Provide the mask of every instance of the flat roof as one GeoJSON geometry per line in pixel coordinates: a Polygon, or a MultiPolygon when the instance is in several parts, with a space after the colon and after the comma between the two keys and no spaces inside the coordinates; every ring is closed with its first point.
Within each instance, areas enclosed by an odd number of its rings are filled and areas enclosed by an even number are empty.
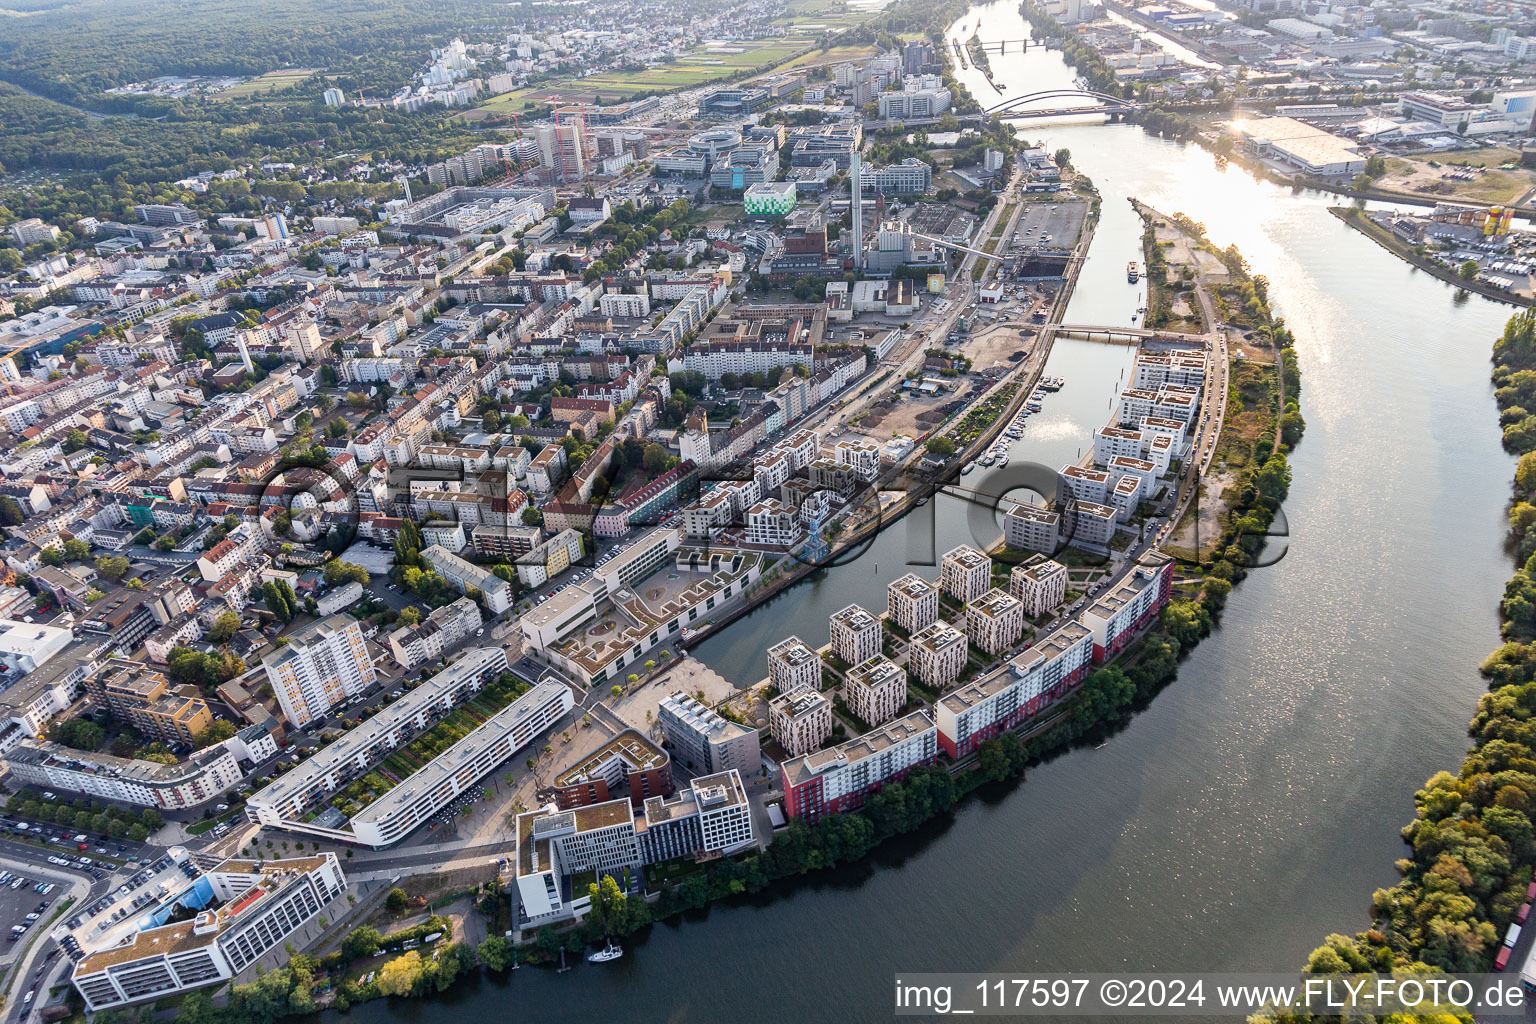
{"type": "Polygon", "coordinates": [[[353,821],[376,821],[393,814],[443,782],[514,728],[518,722],[560,694],[570,695],[564,684],[552,679],[541,682],[399,784],[353,817],[353,821]]]}
{"type": "Polygon", "coordinates": [[[783,769],[788,785],[797,784],[805,778],[835,767],[849,765],[876,755],[893,746],[934,728],[933,720],[926,711],[918,711],[888,723],[845,743],[798,757],[784,763],[783,769]]]}
{"type": "Polygon", "coordinates": [[[355,759],[385,737],[410,722],[429,707],[440,704],[446,696],[483,670],[485,661],[494,661],[497,655],[505,656],[501,648],[469,648],[460,659],[427,679],[378,712],[275,779],[267,786],[252,796],[250,801],[262,806],[278,806],[297,794],[307,791],[320,780],[355,759]]]}
{"type": "Polygon", "coordinates": [[[667,753],[636,730],[628,729],[607,741],[579,764],[555,777],[554,786],[561,787],[585,782],[601,771],[606,764],[616,757],[622,759],[630,771],[644,771],[660,767],[668,762],[669,757],[667,753]]]}

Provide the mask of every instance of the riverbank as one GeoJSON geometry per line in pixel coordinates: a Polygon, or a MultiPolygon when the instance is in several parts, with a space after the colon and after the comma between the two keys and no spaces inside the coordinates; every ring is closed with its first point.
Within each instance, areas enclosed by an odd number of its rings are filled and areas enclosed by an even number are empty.
{"type": "MultiPolygon", "coordinates": [[[[1416,971],[1433,967],[1455,972],[1518,971],[1532,940],[1513,943],[1513,957],[1499,939],[1530,902],[1527,888],[1536,870],[1536,741],[1529,724],[1536,702],[1536,524],[1536,416],[1524,412],[1528,405],[1536,406],[1536,310],[1514,314],[1493,348],[1493,377],[1507,449],[1520,454],[1509,504],[1509,546],[1519,567],[1504,589],[1501,632],[1507,641],[1479,666],[1493,692],[1481,697],[1468,729],[1475,742],[1456,773],[1439,771],[1415,794],[1416,818],[1402,830],[1412,856],[1397,862],[1402,881],[1373,895],[1371,927],[1350,937],[1334,933],[1308,957],[1307,970],[1316,973],[1339,971],[1416,971]]],[[[1286,1021],[1314,1020],[1304,1013],[1286,1021]]]]}
{"type": "Polygon", "coordinates": [[[1421,255],[1399,237],[1376,223],[1358,207],[1328,207],[1331,214],[1409,264],[1459,288],[1505,304],[1521,307],[1533,306],[1533,301],[1504,291],[1481,281],[1464,279],[1450,267],[1421,255]]]}

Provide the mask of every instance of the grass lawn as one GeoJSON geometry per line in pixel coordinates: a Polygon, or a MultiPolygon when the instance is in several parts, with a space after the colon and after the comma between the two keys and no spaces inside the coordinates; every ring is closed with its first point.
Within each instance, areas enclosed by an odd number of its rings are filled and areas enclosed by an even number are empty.
{"type": "Polygon", "coordinates": [[[858,26],[868,19],[868,14],[851,8],[841,0],[787,0],[785,15],[775,20],[775,24],[787,26],[805,26],[815,31],[838,31],[858,26]]]}
{"type": "Polygon", "coordinates": [[[307,78],[316,72],[324,69],[316,68],[300,69],[282,69],[266,73],[241,83],[227,90],[214,94],[215,99],[245,99],[256,92],[285,87],[307,78]]]}
{"type": "Polygon", "coordinates": [[[606,102],[616,102],[642,92],[665,91],[695,87],[744,71],[755,71],[786,60],[816,44],[813,37],[806,35],[694,47],[674,62],[633,72],[607,72],[584,77],[561,78],[499,96],[477,106],[474,111],[481,117],[508,114],[545,103],[550,94],[559,94],[565,102],[599,97],[606,102]]]}
{"type": "Polygon", "coordinates": [[[815,49],[792,60],[785,64],[783,70],[792,70],[800,67],[843,63],[848,61],[868,58],[878,53],[878,48],[874,46],[851,45],[834,47],[826,50],[815,49]]]}

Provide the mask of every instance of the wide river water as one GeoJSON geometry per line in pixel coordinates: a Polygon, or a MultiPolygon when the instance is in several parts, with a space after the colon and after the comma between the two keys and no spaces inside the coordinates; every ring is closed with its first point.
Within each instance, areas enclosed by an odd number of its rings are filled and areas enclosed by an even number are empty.
{"type": "MultiPolygon", "coordinates": [[[[1475,667],[1498,642],[1497,599],[1510,566],[1500,550],[1512,462],[1502,451],[1488,376],[1490,344],[1512,311],[1417,273],[1328,215],[1334,197],[1297,192],[1216,167],[1206,151],[1156,138],[1131,125],[1022,123],[1023,136],[1067,149],[1104,194],[1103,218],[1067,317],[1073,323],[1126,323],[1142,299],[1123,269],[1140,255],[1140,226],[1126,197],[1201,220],[1217,245],[1238,244],[1297,336],[1307,435],[1294,454],[1287,557],[1237,587],[1219,629],[1182,664],[1178,680],[1102,747],[1076,749],[1035,768],[1007,794],[969,801],[948,821],[883,849],[865,865],[651,928],[616,963],[559,974],[534,968],[472,983],[438,999],[366,1004],[350,1016],[444,1024],[460,1018],[666,1022],[873,1021],[890,1019],[895,974],[920,971],[1292,970],[1327,933],[1364,927],[1373,889],[1392,884],[1415,789],[1435,770],[1456,767],[1468,744],[1465,727],[1483,686],[1475,667]]],[[[817,645],[827,638],[827,615],[853,600],[881,608],[885,583],[906,570],[908,557],[966,541],[962,504],[946,497],[933,502],[936,537],[904,522],[885,532],[862,558],[798,585],[695,649],[697,656],[742,686],[766,675],[763,649],[792,632],[817,645]]],[[[1059,341],[1047,369],[1069,381],[1031,422],[1014,456],[1055,466],[1074,458],[1105,418],[1130,351],[1086,342],[1059,341]]],[[[1036,48],[991,59],[1008,96],[1072,84],[1058,52],[1036,48]]],[[[1029,30],[1009,1],[972,9],[950,35],[1020,40],[1029,30]]],[[[999,95],[974,71],[959,74],[983,105],[999,95]]]]}

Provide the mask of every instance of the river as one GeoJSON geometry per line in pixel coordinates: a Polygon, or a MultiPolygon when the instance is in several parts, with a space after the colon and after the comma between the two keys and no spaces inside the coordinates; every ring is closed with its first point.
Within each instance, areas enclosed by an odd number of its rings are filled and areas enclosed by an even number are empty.
{"type": "MultiPolygon", "coordinates": [[[[534,968],[475,983],[440,1000],[366,1005],[351,1017],[445,1023],[463,1013],[638,1022],[889,1020],[894,975],[914,971],[1184,969],[1293,970],[1328,933],[1364,927],[1372,890],[1392,884],[1414,791],[1432,771],[1459,765],[1475,700],[1484,688],[1475,666],[1498,642],[1496,602],[1510,568],[1501,548],[1512,460],[1502,452],[1488,374],[1490,345],[1511,310],[1479,298],[1458,302],[1451,287],[1414,271],[1327,214],[1330,197],[1297,192],[1216,167],[1210,155],[1123,125],[1028,123],[1022,132],[1064,148],[1104,193],[1104,215],[1067,320],[1126,323],[1139,298],[1123,267],[1140,256],[1140,226],[1125,197],[1201,220],[1217,245],[1238,244],[1298,337],[1307,433],[1294,455],[1286,557],[1235,589],[1220,627],[1181,667],[1178,680],[1100,749],[1077,749],[1036,768],[1011,792],[968,802],[949,821],[881,850],[868,864],[650,929],[617,963],[560,975],[534,968]]],[[[826,615],[855,599],[877,609],[911,549],[923,555],[928,535],[899,523],[857,560],[797,586],[698,647],[695,654],[741,685],[764,676],[763,648],[793,631],[814,645],[826,640],[826,615]]],[[[1104,419],[1128,350],[1063,340],[1046,370],[1068,378],[1015,451],[1053,467],[1074,456],[1104,419]]],[[[1058,52],[992,55],[993,71],[1012,95],[1072,82],[1058,52]]],[[[983,39],[1020,39],[1029,31],[1010,2],[975,8],[962,21],[967,39],[979,15],[983,39]]],[[[936,499],[937,552],[965,538],[960,503],[936,499]]],[[[960,76],[984,104],[997,95],[973,70],[960,76]]]]}

